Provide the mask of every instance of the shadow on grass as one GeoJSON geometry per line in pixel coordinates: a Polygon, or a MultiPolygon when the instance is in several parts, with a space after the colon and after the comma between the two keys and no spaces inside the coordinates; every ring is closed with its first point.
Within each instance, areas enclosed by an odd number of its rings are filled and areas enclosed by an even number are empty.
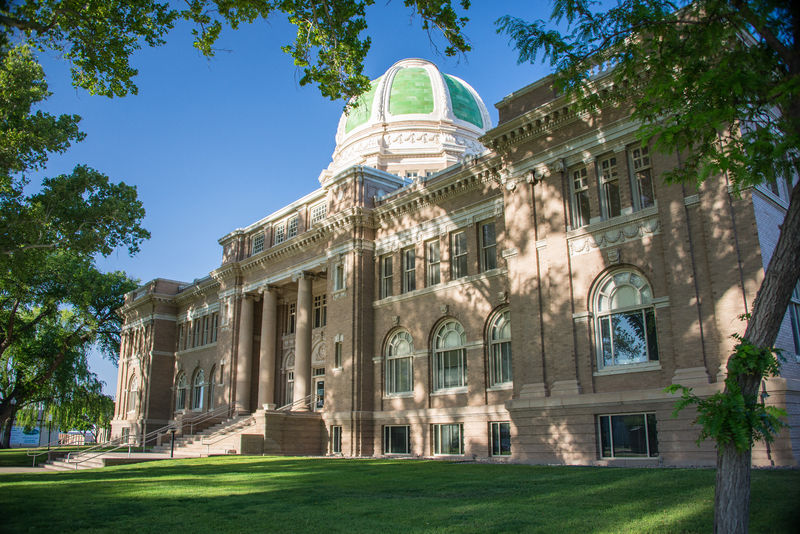
{"type": "MultiPolygon", "coordinates": [[[[0,507],[4,515],[2,530],[13,532],[53,528],[53,524],[68,525],[68,531],[98,532],[117,531],[157,532],[214,531],[308,532],[313,531],[350,532],[705,532],[711,529],[714,475],[712,470],[579,468],[512,465],[457,464],[434,461],[407,461],[234,457],[158,462],[88,471],[31,476],[9,475],[0,476],[0,507]]],[[[800,496],[800,472],[754,472],[754,491],[770,491],[772,499],[755,500],[753,532],[791,532],[795,504],[800,496]]]]}

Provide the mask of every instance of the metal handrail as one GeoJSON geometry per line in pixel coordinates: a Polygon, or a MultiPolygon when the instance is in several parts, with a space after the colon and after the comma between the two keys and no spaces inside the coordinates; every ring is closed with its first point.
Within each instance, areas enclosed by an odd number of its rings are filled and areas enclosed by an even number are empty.
{"type": "Polygon", "coordinates": [[[183,427],[188,423],[190,427],[190,431],[189,434],[194,434],[193,429],[194,425],[200,423],[225,415],[226,419],[230,417],[234,411],[234,407],[225,405],[210,412],[205,412],[198,415],[197,416],[182,420],[180,429],[183,430],[183,427]]]}
{"type": "MultiPolygon", "coordinates": [[[[72,457],[72,453],[67,454],[67,463],[74,463],[77,471],[79,464],[128,446],[128,453],[130,454],[131,446],[138,441],[139,436],[128,435],[123,437],[116,438],[80,452],[80,456],[72,457]],[[85,457],[87,453],[94,453],[98,453],[85,457]],[[98,451],[101,448],[105,450],[98,451]]],[[[171,423],[150,432],[141,437],[141,445],[144,447],[146,443],[154,438],[158,439],[161,435],[174,430],[183,429],[186,424],[192,425],[199,422],[202,422],[225,413],[232,413],[233,407],[228,406],[223,406],[211,412],[207,412],[194,418],[190,418],[189,421],[181,421],[180,427],[171,423]]]]}
{"type": "Polygon", "coordinates": [[[298,406],[305,405],[311,407],[315,404],[318,399],[318,395],[314,394],[310,394],[306,396],[293,402],[282,406],[276,409],[276,411],[291,411],[293,407],[298,406]]]}
{"type": "Polygon", "coordinates": [[[41,455],[46,454],[52,451],[63,451],[66,449],[73,449],[81,446],[62,444],[59,438],[44,445],[40,445],[39,447],[28,449],[25,454],[33,459],[33,467],[36,467],[36,458],[41,455]]]}

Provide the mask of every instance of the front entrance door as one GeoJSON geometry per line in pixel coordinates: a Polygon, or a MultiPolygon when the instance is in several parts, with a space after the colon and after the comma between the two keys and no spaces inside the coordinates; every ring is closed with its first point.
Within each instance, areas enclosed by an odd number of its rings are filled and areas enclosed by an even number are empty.
{"type": "Polygon", "coordinates": [[[319,410],[319,409],[323,408],[324,404],[324,396],[325,390],[324,385],[324,381],[318,380],[316,383],[316,398],[315,409],[319,410]]]}

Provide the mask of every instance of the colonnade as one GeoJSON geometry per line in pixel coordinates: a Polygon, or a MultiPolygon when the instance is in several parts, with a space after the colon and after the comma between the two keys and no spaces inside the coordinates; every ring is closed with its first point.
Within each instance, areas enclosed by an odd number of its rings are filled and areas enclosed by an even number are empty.
{"type": "MultiPolygon", "coordinates": [[[[312,275],[303,272],[297,280],[297,299],[296,308],[294,384],[293,397],[297,402],[309,395],[311,386],[312,305],[312,275]]],[[[277,312],[277,289],[268,285],[261,289],[262,301],[261,334],[258,356],[259,360],[259,368],[257,400],[258,408],[264,406],[274,409],[275,387],[277,379],[275,375],[278,319],[277,312]]],[[[239,337],[237,346],[235,407],[238,412],[250,412],[251,382],[254,303],[255,295],[245,294],[242,298],[239,319],[239,337]]],[[[292,410],[299,411],[306,411],[310,408],[307,403],[301,403],[292,410]]]]}

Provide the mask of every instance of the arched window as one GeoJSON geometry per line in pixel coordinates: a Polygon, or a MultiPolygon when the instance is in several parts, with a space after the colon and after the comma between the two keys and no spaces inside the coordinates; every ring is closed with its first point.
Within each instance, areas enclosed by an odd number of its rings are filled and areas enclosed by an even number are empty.
{"type": "Polygon", "coordinates": [[[405,331],[399,331],[392,336],[386,346],[386,393],[390,395],[395,394],[413,392],[413,366],[412,362],[413,346],[413,342],[409,333],[405,331]]]}
{"type": "Polygon", "coordinates": [[[214,408],[215,394],[216,370],[216,366],[212,366],[212,367],[208,384],[208,407],[209,411],[214,408]]]}
{"type": "Polygon", "coordinates": [[[186,403],[186,389],[187,385],[186,376],[184,373],[181,373],[178,378],[176,382],[176,396],[175,411],[184,411],[186,403]]]}
{"type": "Polygon", "coordinates": [[[510,315],[510,311],[506,309],[497,313],[491,322],[489,328],[489,364],[490,386],[495,386],[512,383],[512,376],[511,330],[510,315]]]}
{"type": "Polygon", "coordinates": [[[600,283],[595,300],[594,312],[600,368],[609,368],[658,360],[658,351],[655,316],[650,285],[639,275],[630,271],[617,271],[607,275],[600,283]]]}
{"type": "Polygon", "coordinates": [[[462,326],[457,321],[448,321],[439,328],[434,339],[434,356],[433,366],[434,390],[462,387],[466,385],[467,370],[466,353],[466,337],[462,326]]]}
{"type": "Polygon", "coordinates": [[[129,380],[127,405],[128,407],[128,413],[132,413],[136,412],[137,408],[138,393],[139,383],[138,378],[135,373],[129,380]]]}
{"type": "Polygon", "coordinates": [[[202,410],[205,390],[205,376],[203,370],[199,369],[195,374],[193,382],[192,409],[196,411],[202,410]]]}

